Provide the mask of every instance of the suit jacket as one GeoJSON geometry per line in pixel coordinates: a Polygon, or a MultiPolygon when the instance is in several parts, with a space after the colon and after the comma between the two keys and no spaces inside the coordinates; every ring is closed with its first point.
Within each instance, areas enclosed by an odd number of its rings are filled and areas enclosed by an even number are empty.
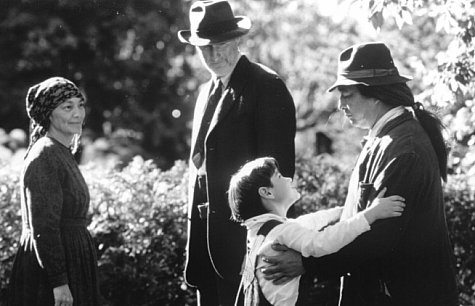
{"type": "Polygon", "coordinates": [[[406,207],[401,217],[385,219],[373,223],[371,230],[363,234],[338,252],[324,257],[303,259],[306,272],[314,273],[320,280],[343,275],[340,299],[340,305],[396,305],[405,306],[438,305],[443,306],[458,305],[453,252],[449,239],[445,216],[441,180],[436,154],[426,133],[411,113],[406,112],[387,123],[373,141],[365,145],[353,171],[343,214],[348,216],[361,210],[376,197],[383,187],[388,187],[385,196],[400,195],[405,198],[406,207]]]}
{"type": "MultiPolygon", "coordinates": [[[[227,198],[230,178],[244,163],[258,157],[271,156],[276,158],[284,175],[293,176],[295,167],[294,139],[296,129],[295,108],[292,97],[284,83],[275,72],[262,65],[250,62],[245,56],[241,56],[235,68],[219,102],[210,126],[205,142],[205,150],[209,208],[207,221],[208,225],[207,233],[200,231],[196,225],[199,221],[196,212],[194,194],[197,170],[190,160],[187,261],[185,271],[185,278],[188,284],[198,286],[203,282],[203,256],[199,251],[199,240],[206,239],[210,258],[216,273],[224,279],[239,282],[242,263],[246,248],[246,229],[236,222],[230,220],[231,216],[227,198]]],[[[195,107],[192,135],[192,153],[212,82],[210,81],[201,88],[195,107]]]]}

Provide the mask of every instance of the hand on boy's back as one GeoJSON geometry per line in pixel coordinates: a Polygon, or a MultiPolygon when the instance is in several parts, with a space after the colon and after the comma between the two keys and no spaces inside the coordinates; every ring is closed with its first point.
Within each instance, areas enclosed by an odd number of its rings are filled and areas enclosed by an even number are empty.
{"type": "Polygon", "coordinates": [[[262,260],[270,265],[261,270],[266,280],[272,280],[275,285],[280,285],[285,283],[289,281],[293,278],[298,276],[304,274],[305,271],[302,262],[302,257],[300,253],[292,249],[287,248],[285,245],[276,243],[272,244],[272,248],[280,253],[279,255],[271,256],[264,256],[262,260]]]}

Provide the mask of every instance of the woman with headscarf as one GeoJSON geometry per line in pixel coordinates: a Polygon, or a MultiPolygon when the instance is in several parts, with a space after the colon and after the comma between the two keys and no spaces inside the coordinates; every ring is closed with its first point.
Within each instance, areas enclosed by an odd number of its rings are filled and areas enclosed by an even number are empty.
{"type": "Polygon", "coordinates": [[[85,117],[85,97],[72,81],[59,77],[53,77],[31,87],[26,96],[26,109],[31,122],[32,129],[29,146],[25,157],[21,180],[21,196],[22,232],[19,249],[14,263],[10,284],[10,305],[67,306],[85,306],[98,305],[97,264],[95,249],[91,236],[87,229],[87,215],[89,204],[89,195],[88,188],[73,155],[77,149],[85,117]]]}

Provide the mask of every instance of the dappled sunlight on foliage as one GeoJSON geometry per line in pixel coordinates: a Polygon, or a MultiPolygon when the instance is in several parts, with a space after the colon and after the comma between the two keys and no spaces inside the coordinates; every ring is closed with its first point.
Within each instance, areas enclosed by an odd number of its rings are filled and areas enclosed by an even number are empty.
{"type": "Polygon", "coordinates": [[[416,84],[419,90],[417,98],[425,104],[435,107],[443,118],[453,142],[452,147],[456,160],[452,165],[453,171],[458,173],[463,172],[473,177],[475,173],[475,161],[473,157],[475,150],[475,121],[470,119],[474,113],[473,102],[475,95],[475,8],[474,0],[443,1],[428,1],[391,0],[375,1],[359,0],[354,2],[365,8],[374,27],[383,31],[392,28],[386,24],[394,20],[399,30],[406,34],[403,38],[418,37],[407,42],[420,50],[419,61],[424,62],[419,68],[422,72],[420,76],[424,84],[416,84]]]}
{"type": "Polygon", "coordinates": [[[296,166],[296,179],[301,196],[301,199],[295,205],[297,214],[309,213],[321,209],[329,208],[343,205],[344,197],[347,192],[348,179],[351,169],[347,169],[336,161],[331,155],[320,155],[313,157],[297,157],[296,166]]]}
{"type": "MultiPolygon", "coordinates": [[[[178,160],[173,167],[164,172],[150,160],[135,157],[128,165],[122,168],[98,166],[91,163],[80,167],[90,188],[91,199],[89,228],[95,240],[99,257],[100,290],[107,305],[194,305],[195,292],[184,284],[182,275],[185,261],[187,192],[187,162],[178,160]]],[[[460,300],[462,306],[474,304],[475,282],[475,191],[463,175],[450,175],[445,190],[447,220],[456,255],[461,295],[460,300]]],[[[296,203],[296,214],[300,214],[343,204],[347,190],[350,169],[331,155],[315,156],[297,156],[295,181],[302,195],[301,200],[296,203]]],[[[7,284],[17,247],[21,229],[19,210],[19,168],[13,169],[7,165],[0,165],[0,204],[2,209],[0,235],[0,306],[5,299],[7,284]]],[[[310,293],[316,306],[333,305],[338,298],[338,280],[316,284],[310,293]]]]}
{"type": "Polygon", "coordinates": [[[467,181],[467,177],[463,175],[454,176],[449,176],[449,181],[446,187],[445,199],[446,203],[446,210],[450,236],[453,244],[458,272],[461,305],[475,305],[475,210],[475,190],[474,185],[467,181]]]}
{"type": "Polygon", "coordinates": [[[169,171],[160,171],[152,161],[146,161],[136,156],[130,164],[120,171],[109,169],[106,173],[94,171],[93,163],[84,167],[85,177],[90,187],[91,199],[92,222],[89,227],[97,243],[99,255],[99,269],[101,277],[101,291],[104,297],[115,305],[124,303],[128,305],[172,305],[172,300],[183,304],[191,298],[186,290],[182,289],[183,280],[182,273],[186,240],[186,197],[187,167],[185,162],[179,160],[169,171]]]}
{"type": "Polygon", "coordinates": [[[8,165],[0,163],[0,225],[1,223],[0,232],[0,305],[2,305],[2,300],[4,300],[5,290],[7,285],[16,251],[18,247],[21,230],[20,198],[19,187],[19,173],[18,168],[13,168],[8,165]]]}

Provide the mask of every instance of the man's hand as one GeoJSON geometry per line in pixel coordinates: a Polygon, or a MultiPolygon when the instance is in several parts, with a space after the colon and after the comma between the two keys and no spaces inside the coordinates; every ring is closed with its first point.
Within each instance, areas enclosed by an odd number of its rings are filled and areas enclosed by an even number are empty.
{"type": "Polygon", "coordinates": [[[54,305],[57,306],[72,306],[73,304],[73,298],[70,290],[68,284],[66,284],[54,288],[53,291],[55,303],[54,305]]]}
{"type": "Polygon", "coordinates": [[[275,256],[267,256],[263,257],[263,261],[271,265],[261,270],[264,275],[264,278],[268,280],[272,280],[275,285],[280,285],[285,283],[289,281],[293,278],[298,276],[304,274],[305,271],[302,262],[301,254],[280,244],[274,243],[272,246],[273,249],[280,252],[280,254],[275,256]]]}

